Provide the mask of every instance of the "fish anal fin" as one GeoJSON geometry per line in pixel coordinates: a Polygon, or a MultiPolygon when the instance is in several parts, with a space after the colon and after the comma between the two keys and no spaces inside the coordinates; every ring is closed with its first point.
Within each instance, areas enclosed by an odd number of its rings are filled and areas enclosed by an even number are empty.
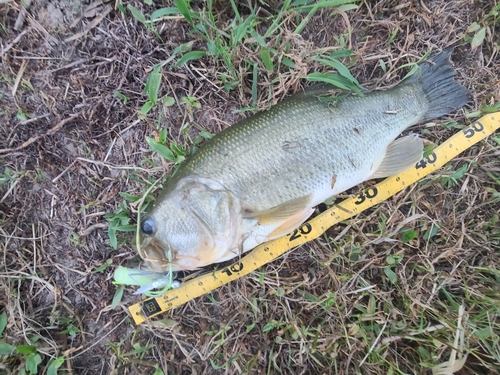
{"type": "Polygon", "coordinates": [[[423,153],[423,141],[417,135],[410,135],[397,139],[390,143],[386,150],[385,155],[375,171],[369,178],[382,178],[394,175],[404,171],[415,165],[418,161],[422,159],[423,153]]]}
{"type": "Polygon", "coordinates": [[[299,212],[297,212],[275,229],[268,235],[268,240],[272,240],[283,236],[291,232],[295,229],[301,224],[314,212],[314,208],[307,208],[299,212]]]}
{"type": "Polygon", "coordinates": [[[259,225],[270,225],[277,224],[284,221],[287,221],[298,214],[302,214],[306,209],[310,211],[309,205],[313,196],[308,195],[303,197],[298,198],[288,201],[264,211],[256,211],[258,212],[248,211],[244,213],[244,218],[251,219],[256,219],[259,225]]]}

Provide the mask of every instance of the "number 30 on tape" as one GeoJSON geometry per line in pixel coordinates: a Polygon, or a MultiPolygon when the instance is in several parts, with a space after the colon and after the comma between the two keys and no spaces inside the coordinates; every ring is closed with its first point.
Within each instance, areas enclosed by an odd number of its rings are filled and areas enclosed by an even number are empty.
{"type": "Polygon", "coordinates": [[[205,294],[223,285],[246,275],[280,256],[292,248],[314,239],[323,234],[325,230],[337,223],[347,219],[383,201],[424,177],[440,168],[460,153],[491,134],[500,127],[500,111],[482,117],[457,133],[435,149],[432,153],[417,163],[413,168],[394,176],[388,178],[372,187],[368,188],[355,197],[350,198],[322,213],[311,220],[303,224],[288,235],[259,246],[238,261],[226,268],[209,273],[183,283],[179,288],[170,290],[159,297],[147,299],[128,308],[136,324],[143,323],[147,319],[181,305],[197,297],[205,294]]]}

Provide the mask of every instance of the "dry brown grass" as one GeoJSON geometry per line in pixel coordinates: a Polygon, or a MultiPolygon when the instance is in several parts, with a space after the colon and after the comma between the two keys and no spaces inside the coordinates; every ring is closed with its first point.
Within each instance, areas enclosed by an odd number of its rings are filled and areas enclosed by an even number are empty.
{"type": "MultiPolygon", "coordinates": [[[[151,67],[167,58],[176,46],[194,39],[197,50],[203,48],[203,42],[191,34],[186,21],[175,16],[157,24],[164,44],[131,16],[114,9],[114,2],[91,8],[87,1],[34,2],[20,31],[13,28],[21,6],[19,1],[0,3],[1,62],[0,67],[0,177],[13,176],[0,187],[0,312],[9,318],[1,341],[12,345],[33,344],[43,361],[38,369],[46,368],[51,358],[64,357],[59,373],[90,374],[154,374],[155,366],[169,374],[241,373],[324,374],[432,374],[432,368],[449,360],[454,350],[466,358],[455,374],[494,374],[500,370],[499,282],[500,138],[481,141],[439,171],[370,210],[332,228],[321,239],[293,251],[252,274],[167,313],[151,323],[137,327],[129,320],[125,306],[138,301],[128,289],[118,309],[109,308],[116,288],[111,282],[113,268],[136,256],[125,236],[118,251],[111,249],[103,216],[114,211],[123,200],[117,193],[142,194],[145,183],[171,171],[172,166],[151,153],[144,136],[154,136],[158,115],[170,138],[185,146],[203,129],[216,133],[243,117],[233,111],[253,105],[264,109],[300,87],[299,77],[320,67],[306,58],[314,49],[336,46],[342,41],[358,54],[350,71],[370,87],[396,84],[403,74],[395,68],[414,61],[428,51],[458,43],[453,57],[460,81],[474,92],[474,102],[452,118],[460,124],[469,124],[466,114],[500,101],[497,19],[489,22],[484,42],[473,52],[463,38],[469,25],[482,21],[493,5],[488,1],[366,1],[355,11],[334,15],[327,10],[316,13],[301,36],[291,34],[300,19],[291,16],[283,25],[284,39],[269,42],[280,49],[288,43],[290,56],[297,66],[285,74],[262,73],[259,77],[258,100],[252,103],[252,71],[245,68],[246,61],[263,64],[245,43],[235,51],[233,61],[238,80],[233,93],[224,92],[220,78],[225,68],[206,58],[177,69],[166,66],[160,94],[176,97],[176,106],[154,109],[144,119],[136,114],[146,100],[142,92],[151,67]],[[202,107],[193,109],[182,104],[182,96],[195,96],[202,107]],[[448,177],[465,164],[468,171],[454,183],[448,177]],[[416,235],[407,244],[402,241],[403,230],[414,230],[416,235]],[[393,285],[384,271],[389,266],[398,277],[393,285]],[[114,265],[101,272],[91,272],[110,259],[114,265]],[[112,92],[119,91],[129,98],[125,105],[112,92]],[[433,236],[424,235],[435,226],[439,228],[433,236]],[[179,130],[186,122],[190,126],[185,134],[179,130]],[[386,73],[380,68],[379,59],[387,65],[386,73]]],[[[0,373],[20,373],[28,354],[0,355],[0,373]]],[[[431,142],[438,144],[458,130],[440,125],[417,128],[431,142]]],[[[231,8],[218,1],[217,14],[222,27],[232,20],[231,8]]],[[[149,15],[154,9],[138,0],[125,1],[149,15]]],[[[269,14],[279,1],[261,8],[261,16],[269,14]]]]}

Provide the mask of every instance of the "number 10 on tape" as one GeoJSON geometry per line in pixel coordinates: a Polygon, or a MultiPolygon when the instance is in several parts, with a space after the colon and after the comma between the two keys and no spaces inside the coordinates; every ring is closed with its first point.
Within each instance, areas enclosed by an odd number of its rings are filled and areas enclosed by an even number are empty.
{"type": "Polygon", "coordinates": [[[326,229],[341,221],[345,220],[381,202],[438,169],[462,152],[500,128],[500,111],[482,117],[457,133],[439,146],[429,155],[417,163],[413,168],[385,180],[361,192],[358,196],[350,198],[331,208],[305,223],[288,235],[259,246],[230,266],[198,277],[184,283],[177,289],[169,290],[160,297],[147,299],[128,308],[136,324],[143,323],[147,319],[181,305],[197,297],[205,294],[229,282],[246,275],[278,257],[292,248],[307,242],[322,235],[326,229]]]}

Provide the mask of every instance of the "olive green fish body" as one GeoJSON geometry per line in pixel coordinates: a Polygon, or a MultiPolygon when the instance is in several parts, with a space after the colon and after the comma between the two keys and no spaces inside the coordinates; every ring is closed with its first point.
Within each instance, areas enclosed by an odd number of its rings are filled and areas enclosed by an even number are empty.
{"type": "Polygon", "coordinates": [[[163,271],[170,265],[175,269],[192,269],[229,259],[262,243],[290,232],[308,218],[317,204],[368,179],[389,176],[409,168],[421,158],[423,145],[419,137],[409,136],[395,140],[402,131],[415,124],[444,115],[464,105],[469,99],[469,91],[452,79],[455,72],[449,63],[450,49],[436,56],[421,68],[421,72],[390,90],[370,92],[363,97],[350,97],[335,101],[328,100],[329,87],[317,86],[293,96],[266,111],[254,115],[226,129],[208,141],[180,167],[176,175],[170,179],[151,211],[141,225],[143,236],[141,253],[149,269],[163,271]]]}
{"type": "Polygon", "coordinates": [[[325,100],[321,97],[306,93],[295,95],[270,109],[242,121],[214,137],[187,162],[179,172],[179,177],[188,175],[209,176],[223,185],[230,191],[237,191],[239,198],[250,206],[259,209],[267,209],[314,192],[327,190],[326,194],[318,194],[312,205],[317,205],[329,197],[362,182],[372,174],[375,163],[381,156],[381,151],[404,130],[422,119],[427,109],[427,102],[422,99],[423,93],[415,83],[385,91],[374,92],[363,98],[355,97],[347,98],[338,103],[325,100]],[[336,182],[332,188],[331,180],[335,174],[336,182]]]}

